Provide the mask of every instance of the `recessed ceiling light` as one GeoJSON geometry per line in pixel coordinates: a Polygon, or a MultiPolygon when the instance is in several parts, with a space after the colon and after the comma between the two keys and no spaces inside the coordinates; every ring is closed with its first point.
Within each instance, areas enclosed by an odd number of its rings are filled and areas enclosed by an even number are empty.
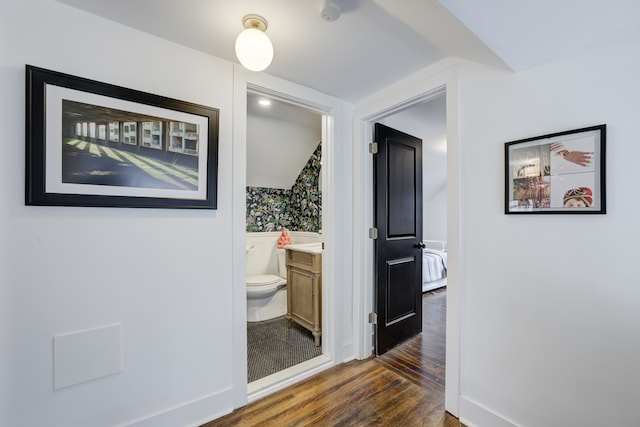
{"type": "Polygon", "coordinates": [[[259,105],[267,107],[265,106],[267,106],[271,105],[271,101],[268,99],[263,98],[258,101],[259,105]]]}

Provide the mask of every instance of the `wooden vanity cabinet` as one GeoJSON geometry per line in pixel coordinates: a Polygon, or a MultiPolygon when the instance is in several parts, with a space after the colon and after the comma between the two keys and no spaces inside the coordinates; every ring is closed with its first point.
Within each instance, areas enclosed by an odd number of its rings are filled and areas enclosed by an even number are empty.
{"type": "Polygon", "coordinates": [[[286,252],[287,278],[287,312],[286,316],[288,327],[291,328],[293,321],[312,332],[316,346],[320,346],[321,328],[321,316],[322,282],[321,276],[322,266],[322,253],[314,253],[285,248],[286,252]]]}

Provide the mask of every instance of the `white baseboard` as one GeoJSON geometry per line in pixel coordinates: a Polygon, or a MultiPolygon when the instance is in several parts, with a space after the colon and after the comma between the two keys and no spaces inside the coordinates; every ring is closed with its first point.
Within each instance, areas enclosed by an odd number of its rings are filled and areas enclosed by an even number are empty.
{"type": "Polygon", "coordinates": [[[342,344],[340,363],[345,363],[349,361],[353,360],[356,358],[355,353],[355,344],[352,339],[351,341],[342,344]]]}
{"type": "Polygon", "coordinates": [[[223,416],[233,411],[233,394],[231,389],[227,389],[174,407],[170,409],[135,420],[128,422],[123,426],[132,427],[154,427],[199,426],[219,417],[223,416]]]}
{"type": "Polygon", "coordinates": [[[460,397],[459,420],[468,427],[517,427],[517,424],[513,423],[502,417],[485,407],[465,397],[460,397]]]}

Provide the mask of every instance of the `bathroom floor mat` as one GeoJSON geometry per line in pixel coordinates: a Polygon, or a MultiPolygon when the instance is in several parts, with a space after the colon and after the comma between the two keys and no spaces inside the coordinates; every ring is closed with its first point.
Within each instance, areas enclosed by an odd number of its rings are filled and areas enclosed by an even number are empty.
{"type": "Polygon", "coordinates": [[[277,372],[318,356],[322,354],[321,347],[315,347],[312,333],[293,322],[291,329],[287,328],[286,318],[282,316],[271,320],[247,323],[248,382],[252,382],[277,372]]]}

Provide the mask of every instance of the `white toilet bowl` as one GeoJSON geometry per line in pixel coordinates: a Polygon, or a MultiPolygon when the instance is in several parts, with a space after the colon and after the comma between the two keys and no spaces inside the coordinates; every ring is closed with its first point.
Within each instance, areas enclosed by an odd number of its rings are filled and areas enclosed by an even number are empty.
{"type": "Polygon", "coordinates": [[[287,306],[286,289],[286,277],[285,254],[284,249],[276,249],[278,258],[278,276],[270,274],[253,276],[249,276],[246,280],[247,296],[247,321],[252,322],[263,321],[286,315],[287,306]]]}

